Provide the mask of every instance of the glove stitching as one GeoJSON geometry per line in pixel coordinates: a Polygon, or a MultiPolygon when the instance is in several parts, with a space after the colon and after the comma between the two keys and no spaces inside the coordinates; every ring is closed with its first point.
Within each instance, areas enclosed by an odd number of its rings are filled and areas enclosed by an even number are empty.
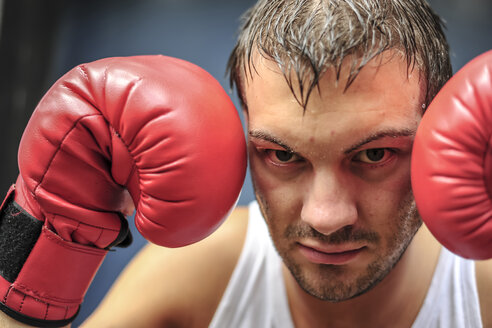
{"type": "Polygon", "coordinates": [[[7,299],[13,287],[13,285],[11,284],[8,289],[4,296],[3,301],[2,303],[5,304],[7,303],[7,299]]]}
{"type": "MultiPolygon", "coordinates": [[[[6,294],[5,295],[2,303],[7,305],[8,301],[7,300],[9,295],[13,292],[17,292],[22,295],[23,295],[23,297],[21,301],[17,310],[17,312],[22,312],[22,308],[24,303],[27,296],[25,293],[23,293],[12,285],[10,285],[6,294]]],[[[11,307],[14,305],[9,302],[8,306],[11,307]]]]}
{"type": "MultiPolygon", "coordinates": [[[[102,236],[102,235],[104,231],[119,232],[119,230],[117,229],[113,229],[104,227],[96,226],[85,223],[79,222],[81,221],[75,221],[77,222],[77,226],[75,228],[72,232],[72,233],[77,232],[79,228],[82,224],[89,227],[94,228],[99,230],[99,235],[95,241],[92,243],[96,244],[102,236]]],[[[55,225],[55,220],[59,217],[61,216],[57,215],[54,215],[47,221],[48,223],[50,219],[53,226],[55,225]]],[[[58,240],[57,239],[53,237],[48,235],[48,238],[58,242],[58,240]]],[[[76,243],[72,240],[66,240],[62,238],[63,241],[67,242],[76,243]]],[[[88,245],[80,244],[81,245],[89,247],[93,247],[88,245]]],[[[57,232],[57,236],[61,237],[57,232]]],[[[95,247],[99,250],[101,248],[95,247]]]]}
{"type": "MultiPolygon", "coordinates": [[[[133,155],[130,150],[129,146],[125,143],[125,141],[121,136],[119,132],[113,127],[115,126],[111,126],[115,132],[115,133],[117,137],[130,155],[129,157],[130,157],[133,163],[132,168],[126,179],[123,186],[127,187],[132,176],[135,174],[137,175],[137,181],[141,181],[137,163],[133,155]]],[[[140,184],[137,184],[138,189],[139,193],[139,198],[141,198],[142,190],[140,187],[140,184]]],[[[139,205],[134,203],[135,207],[139,205]]]]}
{"type": "MultiPolygon", "coordinates": [[[[125,141],[121,136],[120,132],[112,123],[108,121],[108,123],[113,130],[114,130],[116,135],[126,149],[133,163],[132,169],[125,182],[124,185],[128,187],[128,183],[135,171],[137,174],[137,180],[140,181],[139,173],[137,164],[133,155],[131,152],[129,147],[125,141]]],[[[125,91],[125,103],[120,107],[125,108],[128,101],[129,96],[132,92],[135,87],[143,80],[142,77],[138,77],[137,79],[129,83],[128,87],[125,91]]],[[[103,78],[105,82],[107,81],[108,69],[106,67],[103,78]]],[[[132,140],[129,141],[130,144],[133,143],[133,139],[138,135],[135,134],[132,140]]],[[[140,185],[138,185],[139,189],[139,194],[141,194],[141,190],[140,185]]],[[[106,83],[104,83],[103,87],[105,92],[106,83]]]]}
{"type": "MultiPolygon", "coordinates": [[[[98,112],[100,113],[94,114],[89,114],[82,116],[75,120],[71,128],[67,130],[67,131],[60,141],[49,162],[39,182],[35,187],[32,193],[34,198],[37,199],[36,195],[38,189],[43,183],[45,177],[50,169],[53,162],[64,144],[65,141],[73,130],[77,127],[81,120],[89,117],[100,116],[107,122],[109,126],[111,126],[102,113],[98,112]]],[[[96,243],[101,239],[103,232],[101,227],[91,225],[87,224],[89,226],[100,229],[100,233],[98,237],[94,243],[96,243]]],[[[65,85],[62,86],[66,88],[72,92],[78,94],[69,87],[65,85]]],[[[103,228],[110,231],[118,232],[118,229],[103,228]]],[[[132,173],[134,172],[135,162],[132,156],[131,156],[133,163],[132,173]]],[[[78,224],[73,232],[75,232],[79,229],[80,223],[78,220],[78,224]]],[[[123,146],[124,144],[128,151],[128,148],[123,141],[123,146]]],[[[90,103],[86,98],[85,100],[90,103]]],[[[122,140],[121,138],[118,139],[122,140]]]]}
{"type": "Polygon", "coordinates": [[[102,249],[85,245],[79,244],[72,242],[66,241],[62,239],[57,235],[56,234],[57,237],[48,234],[47,233],[46,238],[58,244],[64,248],[82,253],[84,253],[90,255],[100,256],[106,253],[106,251],[102,250],[102,249]]]}
{"type": "Polygon", "coordinates": [[[103,229],[99,229],[99,235],[95,241],[94,240],[94,244],[97,244],[98,242],[101,238],[104,230],[103,229]]]}
{"type": "MultiPolygon", "coordinates": [[[[71,128],[67,130],[67,131],[60,141],[54,153],[47,166],[45,171],[42,176],[39,182],[34,189],[33,193],[36,193],[36,191],[44,181],[44,178],[50,168],[53,161],[60,150],[66,139],[70,133],[74,130],[81,120],[88,117],[97,116],[101,116],[108,125],[111,126],[110,122],[106,118],[100,110],[99,107],[101,106],[96,106],[92,101],[81,92],[72,87],[72,83],[68,81],[64,82],[66,83],[61,83],[59,87],[67,89],[70,92],[74,94],[75,96],[80,98],[92,107],[97,113],[86,114],[76,119],[73,123],[71,128]]],[[[77,69],[89,83],[89,76],[84,66],[81,65],[77,67],[77,69]]]]}
{"type": "MultiPolygon", "coordinates": [[[[75,219],[67,218],[69,219],[77,222],[79,224],[77,225],[82,225],[98,229],[103,229],[108,231],[117,232],[120,230],[118,229],[114,229],[107,227],[102,227],[94,225],[87,223],[74,220],[75,219]]],[[[56,217],[60,217],[62,215],[52,215],[54,216],[50,217],[51,223],[54,223],[54,221],[56,217]]]]}
{"type": "Polygon", "coordinates": [[[12,288],[16,291],[17,291],[25,296],[29,296],[34,298],[38,301],[41,302],[48,304],[47,301],[54,301],[60,303],[72,303],[75,304],[71,306],[74,306],[79,304],[82,302],[83,298],[73,299],[64,299],[48,295],[43,295],[36,290],[27,287],[21,284],[17,283],[15,288],[12,288]],[[26,293],[30,293],[31,294],[26,294],[26,293]]]}
{"type": "Polygon", "coordinates": [[[82,119],[89,117],[96,116],[103,116],[101,115],[103,114],[100,113],[96,114],[88,114],[84,116],[79,117],[73,124],[71,128],[67,131],[60,141],[57,147],[48,163],[44,172],[40,180],[36,186],[34,187],[33,194],[34,198],[36,198],[36,194],[38,189],[44,181],[44,179],[50,168],[53,162],[65,141],[66,139],[69,135],[76,127],[82,119]]]}
{"type": "MultiPolygon", "coordinates": [[[[129,96],[133,91],[134,88],[143,80],[142,77],[139,77],[134,80],[128,83],[128,87],[126,88],[124,92],[125,96],[125,101],[124,103],[120,105],[122,109],[122,111],[126,108],[129,97],[129,96]]],[[[116,133],[118,137],[122,142],[125,147],[129,150],[129,147],[121,137],[120,131],[116,129],[114,125],[110,122],[108,120],[108,124],[113,128],[116,133]]],[[[136,138],[138,134],[137,132],[130,141],[129,139],[129,144],[133,143],[134,138],[136,138]]],[[[108,72],[106,68],[104,75],[104,80],[106,81],[108,72]]],[[[135,165],[135,161],[132,155],[131,157],[135,165]]],[[[106,86],[106,84],[104,84],[104,89],[106,86]]],[[[131,152],[129,151],[130,156],[131,152]]]]}
{"type": "Polygon", "coordinates": [[[50,305],[49,303],[46,303],[46,309],[44,317],[44,319],[45,321],[48,317],[48,312],[50,305]]]}
{"type": "MultiPolygon", "coordinates": [[[[36,195],[39,187],[43,184],[45,177],[50,169],[52,164],[65,141],[73,130],[77,127],[81,120],[90,117],[97,116],[101,116],[114,131],[130,155],[132,162],[132,169],[125,182],[125,186],[127,186],[130,179],[136,171],[138,181],[140,181],[138,167],[136,162],[130,151],[128,146],[121,137],[119,133],[111,123],[106,118],[100,110],[89,99],[79,92],[73,89],[69,83],[65,83],[60,86],[65,88],[91,105],[99,113],[83,115],[73,122],[72,126],[61,139],[38,183],[34,188],[32,193],[34,199],[37,199],[36,195]]],[[[76,68],[84,77],[88,82],[89,76],[84,66],[81,65],[76,68]]],[[[128,86],[130,87],[126,94],[131,93],[131,90],[143,79],[139,78],[128,86]]],[[[100,233],[95,242],[96,244],[102,237],[103,233],[100,229],[100,233]]],[[[103,79],[107,81],[107,70],[105,70],[103,79]]],[[[107,230],[118,232],[118,229],[109,229],[103,228],[107,230]]],[[[99,227],[87,224],[89,226],[102,229],[99,227]]],[[[79,228],[79,224],[74,231],[75,233],[79,228]]],[[[141,194],[140,186],[138,184],[139,190],[139,194],[141,194]]],[[[107,83],[103,83],[103,87],[105,87],[107,83]]],[[[124,103],[123,107],[125,107],[124,103]]]]}
{"type": "MultiPolygon", "coordinates": [[[[104,230],[104,228],[102,228],[96,227],[99,228],[99,236],[91,243],[95,244],[99,243],[98,242],[101,238],[102,234],[104,230]]],[[[79,229],[80,225],[81,227],[81,222],[79,221],[77,221],[77,225],[75,229],[74,229],[72,233],[76,233],[79,229]]],[[[108,230],[110,230],[109,228],[108,230]]]]}
{"type": "Polygon", "coordinates": [[[24,294],[23,293],[23,297],[20,303],[18,312],[22,312],[22,308],[24,303],[27,296],[24,294]]]}

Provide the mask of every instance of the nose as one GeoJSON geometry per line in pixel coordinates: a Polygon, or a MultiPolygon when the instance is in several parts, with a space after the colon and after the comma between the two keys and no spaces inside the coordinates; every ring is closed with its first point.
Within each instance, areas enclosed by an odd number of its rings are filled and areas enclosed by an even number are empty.
{"type": "Polygon", "coordinates": [[[323,234],[328,235],[346,226],[353,225],[356,221],[358,217],[357,205],[350,187],[348,183],[342,179],[338,178],[333,172],[323,172],[314,174],[310,180],[309,186],[304,198],[304,201],[301,213],[301,219],[307,223],[314,229],[323,234]]]}

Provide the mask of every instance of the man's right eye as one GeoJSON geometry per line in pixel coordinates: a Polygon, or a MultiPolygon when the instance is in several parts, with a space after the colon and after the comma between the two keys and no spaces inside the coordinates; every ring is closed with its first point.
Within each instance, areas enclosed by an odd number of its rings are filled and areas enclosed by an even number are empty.
{"type": "Polygon", "coordinates": [[[277,150],[275,152],[275,156],[278,160],[282,162],[286,162],[290,161],[293,157],[293,154],[289,152],[285,151],[277,150]]]}
{"type": "Polygon", "coordinates": [[[292,163],[297,161],[301,159],[300,158],[299,156],[291,152],[283,150],[269,149],[265,149],[265,152],[268,159],[269,160],[274,164],[279,165],[283,165],[292,163]]]}

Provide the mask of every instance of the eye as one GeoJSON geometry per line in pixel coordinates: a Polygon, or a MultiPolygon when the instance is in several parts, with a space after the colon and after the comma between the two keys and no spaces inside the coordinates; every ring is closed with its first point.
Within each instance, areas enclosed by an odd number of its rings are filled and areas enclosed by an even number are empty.
{"type": "Polygon", "coordinates": [[[300,160],[299,156],[289,151],[272,149],[265,149],[265,152],[267,156],[268,160],[269,160],[274,164],[279,165],[283,165],[292,163],[300,160]]]}
{"type": "Polygon", "coordinates": [[[274,156],[277,157],[275,158],[282,162],[286,162],[290,161],[293,157],[293,154],[289,152],[286,151],[276,150],[274,152],[274,156]]]}
{"type": "Polygon", "coordinates": [[[372,149],[368,149],[358,152],[353,158],[356,162],[360,162],[368,164],[381,164],[386,162],[391,159],[395,152],[391,149],[387,148],[374,148],[372,149]]]}

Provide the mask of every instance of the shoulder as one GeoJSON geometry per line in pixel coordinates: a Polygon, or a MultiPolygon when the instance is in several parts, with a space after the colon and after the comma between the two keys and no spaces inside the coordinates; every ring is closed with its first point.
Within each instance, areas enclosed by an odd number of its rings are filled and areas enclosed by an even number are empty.
{"type": "Polygon", "coordinates": [[[489,310],[492,309],[492,258],[491,260],[479,261],[476,262],[476,270],[477,286],[479,295],[481,312],[482,319],[484,327],[492,327],[492,311],[489,310]]]}
{"type": "Polygon", "coordinates": [[[171,249],[149,244],[140,251],[123,272],[97,310],[86,323],[86,327],[104,327],[108,325],[122,327],[144,326],[148,327],[169,326],[185,326],[189,327],[200,326],[210,322],[225,290],[240,255],[247,231],[248,211],[247,207],[237,207],[218,230],[205,239],[195,244],[181,248],[171,249]]]}

